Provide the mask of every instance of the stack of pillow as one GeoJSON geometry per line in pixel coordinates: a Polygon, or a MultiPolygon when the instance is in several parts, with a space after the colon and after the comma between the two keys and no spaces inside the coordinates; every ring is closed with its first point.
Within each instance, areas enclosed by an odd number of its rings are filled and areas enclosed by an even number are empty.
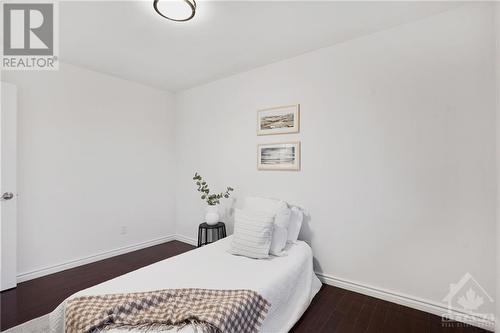
{"type": "Polygon", "coordinates": [[[279,256],[283,255],[285,247],[288,243],[296,243],[303,219],[303,214],[301,210],[295,207],[289,208],[286,202],[279,200],[254,197],[248,197],[245,201],[243,209],[236,209],[235,214],[234,235],[229,250],[230,254],[240,255],[252,258],[260,259],[267,258],[271,255],[279,256]]]}

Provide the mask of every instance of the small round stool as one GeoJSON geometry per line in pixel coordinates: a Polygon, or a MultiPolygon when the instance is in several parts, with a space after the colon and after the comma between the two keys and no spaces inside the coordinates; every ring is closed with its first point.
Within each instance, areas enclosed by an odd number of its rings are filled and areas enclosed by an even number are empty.
{"type": "Polygon", "coordinates": [[[198,238],[198,247],[209,244],[225,237],[226,237],[226,230],[224,222],[219,222],[214,225],[208,225],[207,223],[203,223],[199,225],[198,238]],[[210,238],[208,236],[210,230],[210,238]]]}

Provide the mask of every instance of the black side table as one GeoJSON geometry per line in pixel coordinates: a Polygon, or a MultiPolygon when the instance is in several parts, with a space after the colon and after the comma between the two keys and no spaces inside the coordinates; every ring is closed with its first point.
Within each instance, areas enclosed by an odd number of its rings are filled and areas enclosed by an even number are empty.
{"type": "Polygon", "coordinates": [[[198,247],[209,244],[225,237],[226,237],[226,230],[224,222],[219,222],[214,225],[208,225],[207,223],[203,223],[199,225],[198,238],[198,247]],[[209,230],[211,235],[210,240],[208,236],[209,230]]]}

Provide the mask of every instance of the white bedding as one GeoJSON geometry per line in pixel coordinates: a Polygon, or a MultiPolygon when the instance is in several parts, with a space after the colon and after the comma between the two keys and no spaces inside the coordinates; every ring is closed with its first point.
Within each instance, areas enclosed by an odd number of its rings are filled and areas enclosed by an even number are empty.
{"type": "MultiPolygon", "coordinates": [[[[248,289],[256,291],[271,303],[271,308],[263,324],[261,331],[267,333],[288,332],[308,307],[315,294],[319,291],[321,284],[313,271],[312,254],[311,248],[304,242],[300,241],[286,246],[287,255],[268,259],[253,259],[227,254],[231,236],[217,242],[153,264],[84,290],[72,295],[69,299],[77,296],[148,291],[164,289],[183,288],[238,289],[248,289]]],[[[64,306],[62,305],[50,314],[51,332],[58,333],[64,333],[64,306]]],[[[178,332],[189,333],[195,332],[192,327],[187,326],[178,332]]],[[[122,330],[115,329],[108,332],[123,333],[122,330]]]]}

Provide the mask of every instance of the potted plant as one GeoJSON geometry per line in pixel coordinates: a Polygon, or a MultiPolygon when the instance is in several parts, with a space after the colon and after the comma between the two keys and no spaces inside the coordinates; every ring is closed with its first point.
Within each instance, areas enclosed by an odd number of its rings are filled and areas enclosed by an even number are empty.
{"type": "Polygon", "coordinates": [[[217,205],[220,204],[221,199],[230,197],[230,192],[234,191],[234,189],[230,187],[227,187],[225,192],[211,194],[208,185],[201,175],[196,172],[193,179],[198,187],[197,189],[201,194],[201,199],[205,201],[208,205],[207,210],[205,217],[206,223],[210,225],[216,225],[219,221],[219,214],[217,205]]]}

